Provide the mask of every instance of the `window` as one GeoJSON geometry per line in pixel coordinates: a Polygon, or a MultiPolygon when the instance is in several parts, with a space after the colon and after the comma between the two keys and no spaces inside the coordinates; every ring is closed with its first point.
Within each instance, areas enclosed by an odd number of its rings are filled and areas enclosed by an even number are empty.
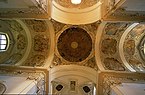
{"type": "Polygon", "coordinates": [[[83,89],[85,92],[85,93],[89,93],[91,90],[88,86],[84,86],[83,89]]]}
{"type": "Polygon", "coordinates": [[[6,51],[8,45],[8,41],[7,36],[6,34],[0,33],[0,51],[6,51]]]}
{"type": "Polygon", "coordinates": [[[57,91],[61,91],[63,88],[64,87],[60,84],[56,86],[57,91]]]}
{"type": "Polygon", "coordinates": [[[71,0],[71,3],[74,4],[80,4],[81,2],[81,0],[71,0]]]}

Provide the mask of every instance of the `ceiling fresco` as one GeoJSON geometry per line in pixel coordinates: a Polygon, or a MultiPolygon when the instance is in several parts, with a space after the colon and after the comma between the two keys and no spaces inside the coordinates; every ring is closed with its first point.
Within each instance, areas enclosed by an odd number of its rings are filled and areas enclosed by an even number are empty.
{"type": "MultiPolygon", "coordinates": [[[[40,20],[24,20],[20,21],[12,20],[1,20],[0,23],[0,29],[2,33],[3,31],[8,34],[9,38],[10,41],[8,50],[5,53],[1,52],[1,60],[1,64],[15,65],[32,66],[36,66],[41,67],[48,63],[45,61],[49,58],[50,48],[50,41],[51,43],[49,26],[47,25],[46,21],[40,20]],[[25,53],[29,51],[26,58],[25,53]],[[21,61],[24,57],[25,55],[25,60],[21,61]],[[24,29],[24,27],[26,28],[28,29],[24,29]],[[28,45],[29,42],[29,46],[28,45]]],[[[144,30],[145,30],[144,24],[139,24],[133,27],[125,36],[123,40],[122,41],[122,37],[123,37],[126,30],[134,23],[130,23],[116,22],[117,23],[108,22],[103,29],[99,47],[100,49],[100,56],[103,67],[107,70],[124,71],[128,70],[126,65],[124,64],[124,60],[135,70],[138,71],[144,71],[145,66],[144,65],[144,44],[145,34],[144,30]],[[123,43],[123,55],[125,59],[121,59],[123,58],[120,56],[120,43],[123,43]]],[[[57,22],[55,20],[51,20],[51,22],[53,26],[54,32],[55,37],[56,35],[55,44],[56,44],[55,51],[53,59],[53,61],[50,66],[51,67],[59,65],[68,65],[75,64],[77,65],[90,67],[95,69],[96,70],[98,69],[97,64],[95,57],[94,50],[96,32],[98,31],[98,26],[100,25],[98,22],[90,24],[82,25],[77,26],[79,25],[72,26],[74,25],[68,25],[57,22]]]]}
{"type": "Polygon", "coordinates": [[[75,65],[84,66],[92,68],[96,70],[98,69],[97,66],[94,54],[94,46],[96,31],[99,24],[98,22],[92,23],[93,24],[82,25],[76,26],[78,25],[72,26],[74,25],[69,25],[57,22],[58,21],[52,20],[50,21],[52,22],[55,32],[56,40],[56,48],[53,60],[53,62],[50,67],[52,68],[52,67],[60,65],[75,65]]]}
{"type": "Polygon", "coordinates": [[[100,43],[100,57],[104,68],[108,70],[123,71],[127,70],[136,71],[144,71],[145,66],[144,65],[144,39],[145,31],[144,33],[145,27],[145,25],[144,24],[134,23],[129,23],[119,22],[113,23],[110,22],[106,23],[103,29],[103,32],[100,43]]]}
{"type": "Polygon", "coordinates": [[[0,20],[0,32],[2,33],[6,33],[8,36],[8,46],[9,46],[7,50],[3,52],[0,52],[0,62],[1,64],[14,65],[33,66],[43,66],[46,64],[46,60],[49,55],[50,44],[49,33],[49,29],[45,21],[41,20],[0,20]]]}
{"type": "Polygon", "coordinates": [[[126,69],[127,68],[123,65],[122,61],[119,56],[119,45],[120,39],[125,30],[129,27],[130,24],[128,23],[110,23],[108,22],[105,26],[103,32],[100,43],[100,55],[102,62],[103,65],[105,69],[110,70],[121,71],[125,71],[126,69]]]}
{"type": "Polygon", "coordinates": [[[27,39],[26,32],[20,23],[14,20],[0,20],[0,31],[3,35],[4,32],[8,37],[7,41],[8,41],[7,43],[8,47],[6,51],[2,52],[0,52],[0,63],[3,64],[13,65],[15,64],[22,59],[24,54],[26,51],[28,41],[27,39]]]}
{"type": "Polygon", "coordinates": [[[44,66],[46,62],[46,60],[49,55],[50,44],[50,40],[49,27],[48,27],[46,22],[42,20],[24,20],[24,22],[27,26],[28,27],[31,34],[32,46],[31,52],[28,57],[26,61],[25,61],[23,65],[28,66],[44,66]]]}
{"type": "Polygon", "coordinates": [[[69,28],[64,31],[63,32],[59,37],[58,39],[57,46],[59,53],[65,60],[72,62],[80,62],[86,59],[90,54],[92,50],[92,40],[88,33],[83,29],[75,27],[71,27],[69,28]]]}
{"type": "MultiPolygon", "coordinates": [[[[129,92],[129,89],[126,90],[124,84],[130,84],[134,83],[140,85],[145,85],[145,25],[144,21],[145,15],[144,5],[145,0],[128,0],[80,0],[79,4],[71,2],[72,0],[6,0],[0,0],[0,90],[0,94],[8,94],[6,93],[11,87],[15,91],[19,91],[16,84],[20,85],[20,88],[24,88],[23,92],[31,92],[38,94],[45,94],[76,95],[110,95],[117,91],[116,95],[122,93],[122,90],[118,90],[118,86],[129,92]],[[26,88],[20,83],[21,79],[27,81],[32,81],[33,85],[30,83],[24,83],[26,88]],[[6,50],[1,50],[3,45],[8,44],[6,50]],[[2,39],[2,34],[5,34],[7,39],[2,39]],[[15,77],[14,81],[18,81],[16,83],[11,80],[14,76],[15,77]],[[6,44],[2,44],[5,40],[6,44]],[[12,84],[12,87],[8,86],[12,84]]],[[[144,93],[145,89],[141,88],[142,92],[144,93]]]]}
{"type": "Polygon", "coordinates": [[[55,2],[62,6],[66,8],[77,8],[82,9],[93,6],[94,5],[99,1],[95,0],[81,0],[81,3],[79,4],[72,4],[71,0],[54,0],[55,2]]]}
{"type": "Polygon", "coordinates": [[[145,62],[144,58],[144,54],[142,48],[144,47],[142,47],[144,44],[144,39],[145,31],[144,33],[145,29],[145,25],[144,24],[140,24],[138,25],[131,30],[127,35],[124,42],[124,54],[127,61],[135,70],[140,71],[144,70],[145,66],[144,68],[144,62],[145,62]]]}

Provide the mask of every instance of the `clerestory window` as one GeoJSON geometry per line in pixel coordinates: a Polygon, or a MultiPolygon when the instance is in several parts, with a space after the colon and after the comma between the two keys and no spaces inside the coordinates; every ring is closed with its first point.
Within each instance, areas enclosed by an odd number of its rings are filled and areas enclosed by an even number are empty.
{"type": "Polygon", "coordinates": [[[8,38],[7,34],[1,33],[0,34],[0,52],[5,51],[7,50],[8,46],[8,38]]]}

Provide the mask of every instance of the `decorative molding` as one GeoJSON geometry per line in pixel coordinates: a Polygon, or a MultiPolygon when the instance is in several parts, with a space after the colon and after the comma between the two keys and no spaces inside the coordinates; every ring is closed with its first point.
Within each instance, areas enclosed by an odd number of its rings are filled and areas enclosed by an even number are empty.
{"type": "MultiPolygon", "coordinates": [[[[73,64],[81,66],[86,66],[91,68],[95,68],[93,69],[97,70],[97,66],[95,60],[93,56],[94,56],[94,41],[95,41],[94,37],[96,33],[95,33],[98,26],[97,21],[95,24],[94,22],[92,27],[92,24],[85,25],[81,25],[77,26],[76,24],[76,26],[60,24],[62,25],[61,28],[60,28],[57,30],[57,26],[59,25],[55,24],[54,25],[54,30],[55,30],[57,31],[56,35],[56,44],[58,44],[58,40],[57,40],[63,32],[64,31],[68,29],[73,27],[75,28],[79,28],[84,29],[88,33],[92,40],[92,48],[91,53],[85,60],[78,62],[71,62],[66,60],[61,56],[60,55],[56,47],[55,56],[55,58],[54,56],[53,62],[50,67],[52,68],[52,67],[60,65],[69,65],[73,64]]],[[[81,52],[81,50],[78,52],[77,53],[81,52]]],[[[67,40],[68,42],[68,39],[67,40]]],[[[71,48],[71,45],[70,46],[71,48]]]]}
{"type": "Polygon", "coordinates": [[[49,44],[49,38],[46,37],[48,36],[42,35],[35,35],[34,40],[34,50],[38,52],[47,52],[49,48],[48,42],[49,44]]]}
{"type": "Polygon", "coordinates": [[[19,34],[18,33],[17,40],[17,49],[22,49],[26,48],[27,43],[26,45],[27,42],[26,41],[25,35],[19,34]]]}
{"type": "Polygon", "coordinates": [[[0,20],[0,24],[1,26],[0,30],[5,33],[7,34],[8,38],[8,46],[9,46],[7,50],[8,51],[6,51],[2,54],[1,55],[1,63],[4,64],[11,65],[15,65],[23,59],[24,55],[27,50],[28,43],[26,31],[23,26],[24,25],[21,25],[19,21],[15,20],[11,20],[5,19],[4,20],[0,20]]]}
{"type": "Polygon", "coordinates": [[[122,66],[122,65],[117,59],[113,58],[105,58],[103,62],[104,65],[106,69],[110,70],[121,71],[125,71],[125,67],[122,66]]]}
{"type": "Polygon", "coordinates": [[[3,95],[7,89],[7,87],[5,86],[6,85],[0,82],[0,94],[3,95]]]}
{"type": "Polygon", "coordinates": [[[106,70],[124,71],[126,70],[126,68],[122,62],[122,61],[119,55],[119,45],[120,39],[122,36],[122,35],[127,28],[129,27],[130,23],[116,22],[107,22],[105,26],[103,28],[102,34],[100,42],[100,53],[101,61],[103,65],[106,70]]]}
{"type": "MultiPolygon", "coordinates": [[[[81,95],[85,95],[82,93],[82,89],[81,87],[82,85],[87,83],[89,85],[90,83],[97,84],[97,73],[98,75],[97,71],[92,68],[87,67],[83,66],[73,65],[58,65],[60,66],[56,66],[50,69],[50,87],[52,86],[51,83],[51,81],[54,81],[63,83],[62,86],[64,83],[66,88],[60,93],[63,94],[73,94],[78,95],[76,94],[81,95]],[[71,83],[72,85],[72,90],[69,89],[71,89],[70,85],[71,87],[71,83]],[[72,83],[71,82],[72,80],[72,83]]],[[[52,93],[52,89],[54,88],[50,89],[50,94],[55,94],[57,93],[52,93]]]]}
{"type": "Polygon", "coordinates": [[[9,59],[5,62],[5,64],[12,65],[18,64],[17,63],[17,62],[21,61],[19,60],[23,58],[23,54],[19,53],[15,53],[11,55],[9,59]]]}
{"type": "Polygon", "coordinates": [[[91,57],[93,58],[90,58],[87,62],[83,63],[83,66],[85,66],[95,69],[97,72],[98,68],[98,66],[97,68],[95,57],[91,57]]]}
{"type": "Polygon", "coordinates": [[[67,29],[62,32],[58,39],[57,44],[58,51],[61,56],[66,60],[70,62],[80,62],[86,59],[90,54],[92,50],[92,40],[90,36],[84,29],[77,27],[71,27],[67,29]]]}
{"type": "Polygon", "coordinates": [[[57,33],[63,29],[63,28],[66,24],[61,23],[56,21],[52,19],[51,20],[51,21],[53,25],[55,33],[57,33]]]}
{"type": "Polygon", "coordinates": [[[117,46],[116,48],[117,44],[117,41],[115,39],[111,38],[107,38],[102,41],[101,50],[104,54],[111,55],[115,54],[117,50],[117,46]]]}
{"type": "Polygon", "coordinates": [[[32,67],[36,66],[40,66],[38,67],[43,66],[44,66],[45,58],[45,56],[41,55],[36,55],[32,56],[30,59],[29,58],[25,64],[27,66],[34,66],[32,67]]]}
{"type": "Polygon", "coordinates": [[[105,21],[128,21],[139,22],[137,21],[141,22],[144,21],[145,18],[144,5],[140,5],[145,3],[143,2],[145,1],[140,1],[136,0],[133,2],[128,1],[130,0],[103,0],[102,8],[101,13],[102,11],[102,19],[105,21]],[[133,7],[136,6],[135,8],[133,7]],[[132,6],[133,5],[135,6],[132,6]]]}
{"type": "Polygon", "coordinates": [[[66,84],[65,85],[62,81],[54,80],[52,82],[51,80],[52,92],[54,94],[62,94],[65,89],[68,88],[66,84]]]}
{"type": "Polygon", "coordinates": [[[39,66],[39,67],[43,66],[47,64],[46,61],[49,56],[50,50],[50,34],[49,25],[48,27],[46,21],[42,20],[34,20],[28,19],[30,20],[24,20],[24,22],[27,26],[28,27],[29,27],[33,43],[31,49],[32,47],[32,49],[27,59],[23,65],[30,66],[39,66]]]}
{"type": "Polygon", "coordinates": [[[48,6],[49,4],[48,0],[31,0],[27,1],[23,0],[21,1],[17,0],[17,2],[13,2],[12,4],[12,2],[7,0],[8,1],[4,0],[6,1],[3,0],[4,3],[3,3],[6,7],[7,5],[6,9],[5,7],[0,7],[1,8],[0,13],[0,18],[44,18],[42,19],[47,18],[50,16],[50,11],[49,7],[51,6],[48,6]],[[19,6],[17,7],[14,6],[20,3],[19,2],[24,3],[22,4],[23,6],[21,7],[19,6]],[[11,7],[9,7],[7,6],[11,5],[11,7]]]}
{"type": "Polygon", "coordinates": [[[37,90],[37,92],[35,93],[40,94],[48,93],[48,82],[49,78],[48,80],[49,75],[49,71],[47,69],[34,67],[18,66],[20,67],[16,66],[0,66],[0,75],[5,76],[10,76],[15,77],[13,76],[18,77],[26,77],[26,80],[32,80],[36,82],[37,90]]]}
{"type": "MultiPolygon", "coordinates": [[[[145,57],[144,59],[145,51],[145,33],[143,38],[142,36],[142,38],[138,46],[138,50],[140,54],[140,55],[144,62],[145,62],[145,57]]],[[[145,64],[144,65],[145,67],[145,64]]]]}
{"type": "Polygon", "coordinates": [[[91,82],[86,82],[81,85],[80,86],[82,94],[83,95],[93,95],[94,94],[94,90],[96,89],[93,89],[97,87],[95,87],[96,85],[96,84],[90,81],[91,82]]]}
{"type": "Polygon", "coordinates": [[[111,91],[111,86],[121,85],[123,83],[145,83],[145,76],[144,78],[145,74],[143,73],[138,73],[122,72],[115,72],[108,71],[104,72],[100,72],[98,78],[99,78],[98,81],[98,87],[97,85],[98,90],[97,95],[109,95],[111,91]]]}
{"type": "MultiPolygon", "coordinates": [[[[101,19],[101,15],[100,10],[101,12],[101,6],[102,2],[101,1],[97,1],[95,0],[96,3],[94,5],[84,8],[79,8],[79,5],[81,4],[78,4],[78,8],[76,4],[74,8],[71,8],[62,6],[58,3],[53,0],[52,2],[51,11],[52,9],[51,14],[51,18],[59,22],[71,25],[79,25],[90,24],[100,20],[101,19]]],[[[90,0],[85,0],[88,2],[90,2],[90,0]]],[[[69,2],[69,0],[65,1],[67,0],[64,1],[69,2]]],[[[61,2],[64,3],[66,2],[61,2]]],[[[74,5],[73,3],[72,5],[74,5]]],[[[83,3],[82,5],[84,5],[83,3]]]]}
{"type": "Polygon", "coordinates": [[[131,26],[136,25],[130,29],[131,30],[126,31],[126,36],[124,32],[124,41],[122,40],[121,42],[125,43],[123,45],[123,50],[125,59],[130,66],[137,71],[143,71],[145,70],[144,66],[144,62],[140,54],[140,50],[139,46],[141,42],[144,35],[145,35],[144,31],[145,30],[144,25],[145,24],[139,24],[133,23],[135,24],[131,24],[133,25],[131,26]]]}

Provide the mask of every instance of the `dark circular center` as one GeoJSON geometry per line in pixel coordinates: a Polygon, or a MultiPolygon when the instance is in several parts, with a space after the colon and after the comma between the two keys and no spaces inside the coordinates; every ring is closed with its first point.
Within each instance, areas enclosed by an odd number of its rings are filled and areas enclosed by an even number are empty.
{"type": "Polygon", "coordinates": [[[59,54],[66,60],[72,62],[78,62],[82,61],[87,58],[90,54],[92,49],[92,40],[90,36],[85,30],[81,28],[72,27],[67,29],[59,36],[57,44],[57,46],[59,54]]]}

